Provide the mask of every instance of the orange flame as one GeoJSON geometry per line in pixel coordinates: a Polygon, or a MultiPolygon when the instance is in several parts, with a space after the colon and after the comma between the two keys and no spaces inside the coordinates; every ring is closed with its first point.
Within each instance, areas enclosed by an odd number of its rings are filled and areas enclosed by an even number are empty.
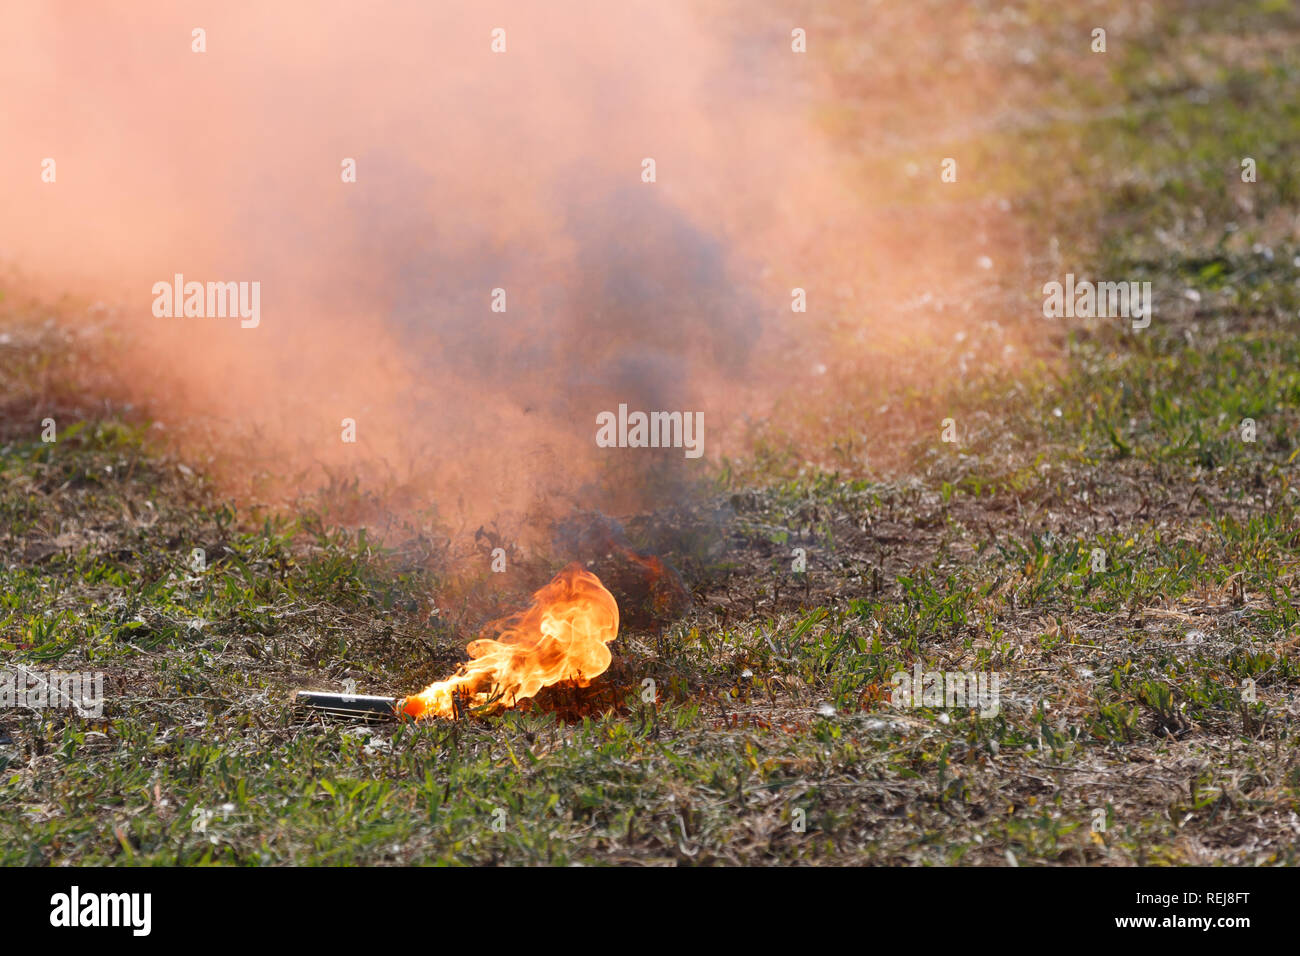
{"type": "Polygon", "coordinates": [[[620,615],[614,598],[596,576],[575,563],[562,570],[551,582],[535,593],[532,607],[486,626],[485,631],[497,631],[497,638],[481,638],[468,644],[467,651],[472,660],[462,665],[455,675],[399,702],[397,712],[414,717],[455,717],[460,710],[496,703],[507,707],[536,694],[540,689],[566,680],[583,687],[608,668],[612,657],[607,644],[616,638],[620,615]]]}

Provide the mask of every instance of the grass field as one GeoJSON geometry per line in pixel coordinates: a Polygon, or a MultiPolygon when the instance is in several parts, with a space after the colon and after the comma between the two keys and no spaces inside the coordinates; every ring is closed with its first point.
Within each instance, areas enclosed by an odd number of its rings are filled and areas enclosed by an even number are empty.
{"type": "MultiPolygon", "coordinates": [[[[327,496],[293,513],[240,510],[116,396],[110,338],[89,338],[60,319],[77,304],[34,304],[11,290],[0,303],[0,654],[15,666],[104,672],[107,707],[99,720],[61,711],[0,710],[0,864],[723,864],[1295,864],[1300,833],[1300,514],[1295,481],[1300,450],[1300,249],[1296,229],[1300,144],[1300,17],[1288,4],[1208,2],[1162,7],[1126,42],[1113,35],[1106,67],[1063,80],[1059,62],[1039,56],[1045,91],[1034,114],[969,133],[965,155],[1017,158],[1003,174],[1023,216],[1087,257],[1077,271],[1152,281],[1157,308],[1149,329],[1108,320],[1057,326],[1018,368],[940,381],[932,392],[892,396],[891,414],[878,417],[879,394],[846,390],[813,449],[794,432],[764,434],[752,457],[720,466],[696,501],[624,521],[630,543],[671,563],[693,600],[683,617],[628,607],[611,669],[589,691],[551,690],[517,711],[444,723],[358,726],[295,717],[290,691],[354,680],[362,692],[405,694],[452,670],[474,628],[542,583],[557,564],[539,555],[508,585],[455,573],[445,539],[340,524],[327,496]],[[891,674],[922,669],[998,674],[1000,710],[889,706],[891,674]],[[873,474],[844,452],[885,422],[899,465],[873,474]],[[62,422],[56,444],[40,441],[45,414],[62,422]],[[1241,158],[1257,160],[1258,182],[1241,182],[1241,158]],[[957,422],[957,444],[940,442],[941,419],[957,422]],[[807,571],[792,571],[793,548],[805,550],[807,571]]],[[[833,133],[854,128],[853,99],[825,120],[833,133]]],[[[1042,301],[1032,288],[1007,306],[1034,317],[1042,301]]],[[[1043,260],[1040,283],[1068,269],[1043,260]]],[[[1030,25],[1049,13],[1025,3],[1030,25]]]]}

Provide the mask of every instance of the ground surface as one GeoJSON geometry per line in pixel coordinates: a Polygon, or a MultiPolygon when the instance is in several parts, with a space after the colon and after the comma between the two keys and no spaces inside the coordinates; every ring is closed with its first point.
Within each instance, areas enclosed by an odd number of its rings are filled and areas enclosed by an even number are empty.
{"type": "MultiPolygon", "coordinates": [[[[1295,199],[1300,190],[1300,19],[1282,3],[1196,3],[1159,11],[1109,52],[1105,69],[1072,74],[1040,48],[1022,81],[1047,88],[1041,111],[970,132],[970,148],[1015,158],[1017,209],[1086,253],[1091,274],[1152,280],[1159,311],[1148,330],[1102,321],[1055,330],[1029,365],[890,398],[846,387],[816,441],[774,429],[750,460],[731,463],[694,505],[624,521],[627,542],[672,564],[692,599],[683,617],[629,598],[614,667],[589,691],[550,691],[521,711],[442,724],[362,727],[295,718],[287,704],[293,687],[338,687],[350,677],[367,692],[403,694],[451,671],[472,629],[546,580],[563,554],[532,556],[508,584],[451,576],[451,544],[431,535],[373,535],[337,526],[328,507],[272,516],[237,511],[119,400],[106,342],[11,293],[0,304],[0,654],[25,668],[103,671],[108,704],[101,720],[58,711],[0,710],[0,863],[709,863],[1294,864],[1300,829],[1300,595],[1296,463],[1300,450],[1300,299],[1295,199]],[[923,668],[999,674],[1000,712],[888,705],[891,674],[923,668]],[[851,449],[875,434],[904,464],[884,475],[864,469],[851,449]],[[38,438],[46,413],[66,422],[55,445],[38,438]],[[1258,183],[1240,183],[1243,156],[1258,160],[1258,183]],[[939,442],[939,421],[958,424],[957,444],[939,442]],[[806,551],[807,571],[792,571],[793,548],[806,551]],[[189,568],[194,547],[205,549],[205,570],[189,568]],[[1242,439],[1243,419],[1257,423],[1256,441],[1242,439]]],[[[1020,35],[1053,38],[1087,24],[1060,24],[1025,4],[1020,35]]],[[[590,551],[601,520],[578,515],[576,535],[590,551]]],[[[1022,294],[1006,308],[1033,316],[1042,299],[1022,294]]],[[[826,121],[850,131],[857,120],[840,112],[826,121]]]]}

